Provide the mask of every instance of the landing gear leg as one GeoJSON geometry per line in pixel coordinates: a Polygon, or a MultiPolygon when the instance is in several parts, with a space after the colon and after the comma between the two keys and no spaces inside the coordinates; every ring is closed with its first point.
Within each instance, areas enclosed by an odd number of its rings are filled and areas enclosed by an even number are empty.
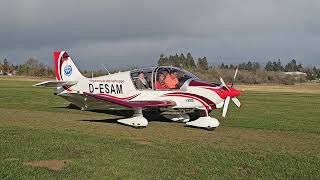
{"type": "Polygon", "coordinates": [[[148,124],[148,123],[147,119],[143,117],[142,110],[143,109],[139,108],[134,110],[134,113],[133,117],[129,118],[121,119],[120,118],[117,122],[127,125],[131,126],[138,129],[143,128],[145,128],[148,124]]]}

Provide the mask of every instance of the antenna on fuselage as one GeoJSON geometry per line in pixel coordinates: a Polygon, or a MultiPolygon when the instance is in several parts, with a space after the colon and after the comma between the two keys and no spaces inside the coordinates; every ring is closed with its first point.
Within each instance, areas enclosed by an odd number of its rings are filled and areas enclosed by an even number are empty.
{"type": "Polygon", "coordinates": [[[107,69],[105,65],[102,64],[102,65],[109,75],[110,75],[110,73],[108,69],[107,69]]]}

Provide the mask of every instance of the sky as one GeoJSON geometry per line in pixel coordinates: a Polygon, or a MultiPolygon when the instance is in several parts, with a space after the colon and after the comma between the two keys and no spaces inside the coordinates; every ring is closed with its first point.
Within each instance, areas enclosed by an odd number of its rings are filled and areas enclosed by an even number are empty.
{"type": "Polygon", "coordinates": [[[265,63],[269,60],[281,59],[285,63],[292,59],[308,66],[320,64],[320,0],[191,0],[92,0],[88,1],[72,0],[1,0],[0,5],[0,59],[7,58],[10,63],[22,63],[31,57],[36,58],[41,62],[53,66],[53,51],[66,50],[78,66],[82,69],[101,69],[102,65],[112,69],[135,65],[144,67],[156,65],[160,54],[191,53],[195,58],[206,56],[209,64],[232,63],[239,63],[250,60],[265,63]]]}

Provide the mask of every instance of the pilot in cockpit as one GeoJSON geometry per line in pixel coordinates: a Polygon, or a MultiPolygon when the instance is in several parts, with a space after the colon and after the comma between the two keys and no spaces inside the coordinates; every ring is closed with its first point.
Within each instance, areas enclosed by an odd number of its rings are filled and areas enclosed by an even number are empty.
{"type": "Polygon", "coordinates": [[[177,78],[177,73],[172,71],[166,75],[165,80],[165,86],[169,88],[170,89],[174,89],[178,88],[179,84],[179,82],[177,78]]]}
{"type": "Polygon", "coordinates": [[[151,89],[151,88],[148,81],[146,80],[145,75],[143,71],[140,71],[138,75],[138,77],[135,81],[135,86],[136,84],[137,89],[151,89]]]}
{"type": "Polygon", "coordinates": [[[157,90],[163,90],[168,88],[165,86],[165,74],[166,76],[165,72],[159,72],[157,80],[155,86],[157,90]]]}

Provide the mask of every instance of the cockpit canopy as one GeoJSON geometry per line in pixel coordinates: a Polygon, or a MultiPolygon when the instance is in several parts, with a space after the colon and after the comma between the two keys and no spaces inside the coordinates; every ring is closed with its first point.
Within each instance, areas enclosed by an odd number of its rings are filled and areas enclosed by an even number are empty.
{"type": "Polygon", "coordinates": [[[136,89],[141,90],[173,90],[180,89],[183,85],[188,79],[200,79],[191,73],[182,69],[175,67],[164,67],[160,66],[162,67],[145,68],[137,69],[131,71],[131,77],[136,88],[136,89]]]}

